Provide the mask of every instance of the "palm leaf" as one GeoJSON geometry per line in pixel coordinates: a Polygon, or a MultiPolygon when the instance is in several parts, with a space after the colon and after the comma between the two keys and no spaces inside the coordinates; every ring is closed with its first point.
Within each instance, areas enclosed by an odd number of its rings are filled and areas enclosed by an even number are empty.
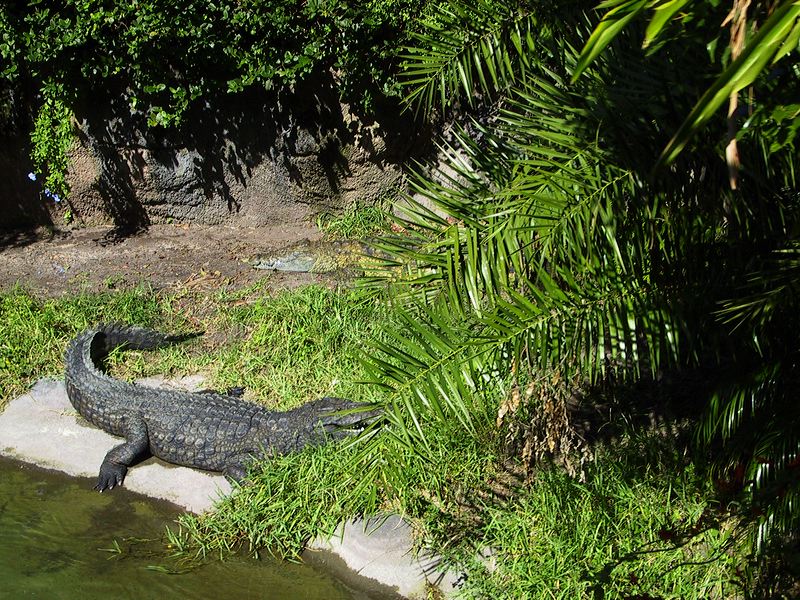
{"type": "Polygon", "coordinates": [[[423,30],[414,35],[414,45],[402,56],[403,84],[409,90],[405,101],[426,112],[437,106],[443,110],[453,102],[463,97],[472,106],[476,92],[491,95],[513,84],[530,66],[528,57],[535,45],[535,22],[529,11],[516,9],[513,3],[494,2],[487,0],[449,0],[445,3],[437,5],[438,12],[423,19],[423,30]]]}
{"type": "Polygon", "coordinates": [[[783,311],[791,310],[800,294],[800,245],[795,241],[787,247],[772,251],[762,263],[747,275],[747,281],[736,296],[723,302],[717,313],[722,322],[736,329],[745,327],[759,335],[768,323],[783,311]]]}
{"type": "Polygon", "coordinates": [[[628,24],[642,13],[652,2],[648,0],[609,0],[599,5],[598,9],[610,9],[595,28],[585,45],[578,60],[573,76],[573,83],[585,70],[622,31],[628,24]]]}

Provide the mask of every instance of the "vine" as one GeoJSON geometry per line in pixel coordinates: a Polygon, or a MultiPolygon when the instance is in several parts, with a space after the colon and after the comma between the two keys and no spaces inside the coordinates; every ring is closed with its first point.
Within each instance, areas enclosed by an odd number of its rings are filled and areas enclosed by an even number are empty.
{"type": "Polygon", "coordinates": [[[69,151],[75,139],[73,123],[73,111],[65,100],[67,96],[60,85],[50,84],[41,89],[43,101],[35,120],[31,136],[32,147],[31,158],[36,170],[31,179],[38,179],[37,173],[44,176],[43,193],[45,197],[57,203],[68,199],[69,191],[66,176],[69,163],[69,151]]]}

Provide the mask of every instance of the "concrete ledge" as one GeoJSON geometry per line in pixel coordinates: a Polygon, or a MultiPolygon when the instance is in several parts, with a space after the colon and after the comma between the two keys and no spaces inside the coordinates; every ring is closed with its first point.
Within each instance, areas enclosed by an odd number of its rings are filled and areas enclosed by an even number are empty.
{"type": "MultiPolygon", "coordinates": [[[[73,476],[96,477],[105,454],[113,447],[120,444],[122,440],[88,424],[72,407],[67,396],[63,381],[43,379],[36,383],[30,392],[10,402],[0,417],[0,453],[9,457],[65,472],[73,476]]],[[[155,459],[149,459],[129,469],[124,482],[126,488],[149,496],[166,500],[195,513],[200,513],[211,509],[216,499],[231,492],[231,485],[222,475],[171,465],[155,459]]],[[[188,378],[169,383],[176,387],[193,387],[197,381],[188,378]]],[[[140,382],[151,386],[168,384],[163,379],[151,378],[140,382]]]]}
{"type": "Polygon", "coordinates": [[[348,568],[363,577],[374,580],[397,591],[402,596],[408,598],[429,598],[428,588],[436,588],[446,597],[451,597],[458,591],[460,577],[451,571],[443,570],[441,557],[423,551],[416,556],[413,552],[412,528],[399,515],[391,514],[363,519],[354,519],[340,525],[332,537],[318,537],[309,544],[307,555],[320,554],[314,559],[325,563],[325,553],[331,553],[342,559],[348,568]]]}

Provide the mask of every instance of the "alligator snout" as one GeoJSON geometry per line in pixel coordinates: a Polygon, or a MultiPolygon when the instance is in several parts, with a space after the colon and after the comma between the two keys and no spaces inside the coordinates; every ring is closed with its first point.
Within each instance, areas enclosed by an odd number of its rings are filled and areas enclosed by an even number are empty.
{"type": "Polygon", "coordinates": [[[380,420],[383,416],[383,409],[373,404],[364,403],[347,408],[324,413],[320,417],[320,422],[327,433],[340,436],[357,434],[362,432],[370,426],[380,420]]]}

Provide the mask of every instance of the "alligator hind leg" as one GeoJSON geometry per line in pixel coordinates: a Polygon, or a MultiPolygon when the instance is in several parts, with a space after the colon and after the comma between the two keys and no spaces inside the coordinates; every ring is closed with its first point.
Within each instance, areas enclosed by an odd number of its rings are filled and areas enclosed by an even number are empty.
{"type": "Polygon", "coordinates": [[[211,389],[205,389],[199,390],[193,393],[204,394],[211,394],[224,395],[237,398],[243,398],[245,391],[245,387],[241,386],[227,388],[225,392],[221,392],[217,390],[211,389]]]}
{"type": "Polygon", "coordinates": [[[249,468],[254,461],[252,454],[248,452],[230,457],[222,472],[227,479],[238,484],[243,484],[247,482],[247,477],[249,472],[249,468]]]}
{"type": "Polygon", "coordinates": [[[101,465],[97,485],[93,488],[101,493],[106,489],[110,490],[117,486],[121,486],[127,472],[128,468],[148,453],[149,441],[146,425],[143,419],[139,418],[127,422],[125,436],[126,442],[111,449],[106,455],[101,465]]]}
{"type": "Polygon", "coordinates": [[[223,471],[223,475],[229,480],[240,484],[244,482],[247,476],[247,469],[240,465],[231,465],[226,467],[223,471]]]}

